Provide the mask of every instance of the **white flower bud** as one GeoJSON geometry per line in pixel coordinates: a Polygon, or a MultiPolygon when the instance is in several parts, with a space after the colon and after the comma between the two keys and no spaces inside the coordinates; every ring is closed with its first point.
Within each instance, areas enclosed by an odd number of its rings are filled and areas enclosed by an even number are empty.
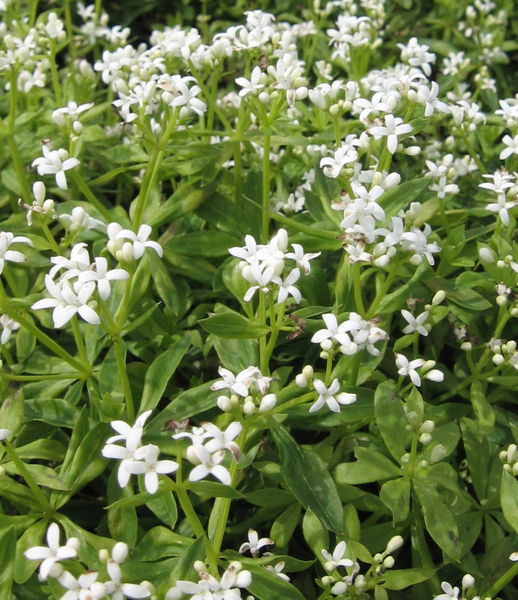
{"type": "Polygon", "coordinates": [[[410,259],[410,263],[415,266],[417,266],[421,264],[423,260],[422,256],[418,254],[413,254],[410,259]]]}
{"type": "Polygon", "coordinates": [[[329,353],[326,351],[321,351],[319,355],[323,360],[327,360],[329,356],[329,353]]]}
{"type": "Polygon", "coordinates": [[[263,91],[259,93],[258,97],[261,103],[265,104],[269,102],[270,100],[270,95],[268,92],[264,91],[263,91]]]}
{"type": "Polygon", "coordinates": [[[296,375],[295,380],[296,385],[301,388],[307,387],[308,383],[307,379],[306,378],[303,373],[301,373],[296,375]]]}
{"type": "Polygon", "coordinates": [[[324,586],[330,585],[334,582],[334,578],[331,576],[327,575],[323,577],[322,577],[321,581],[324,586]]]}
{"type": "Polygon", "coordinates": [[[383,554],[379,553],[376,553],[373,557],[374,564],[375,563],[380,564],[382,561],[384,557],[383,558],[383,554]]]}
{"type": "Polygon", "coordinates": [[[505,268],[506,266],[505,262],[502,260],[500,259],[496,262],[496,266],[499,268],[505,268]]]}
{"type": "Polygon", "coordinates": [[[276,406],[277,399],[275,394],[274,393],[270,393],[270,394],[265,395],[261,400],[259,408],[259,412],[263,413],[268,411],[272,409],[276,406]]]}
{"type": "Polygon", "coordinates": [[[388,556],[384,559],[383,564],[383,566],[388,569],[393,567],[395,563],[395,561],[393,557],[392,556],[388,556]]]}
{"type": "Polygon", "coordinates": [[[461,349],[464,351],[471,351],[472,349],[472,343],[470,342],[463,342],[461,345],[461,349]]]}
{"type": "Polygon", "coordinates": [[[512,473],[514,477],[518,476],[518,462],[517,462],[513,464],[512,469],[512,473]]]}
{"type": "Polygon", "coordinates": [[[34,197],[37,203],[41,205],[44,202],[46,193],[46,189],[44,183],[40,181],[36,181],[33,185],[33,189],[32,187],[34,197]]]}
{"type": "Polygon", "coordinates": [[[508,448],[507,449],[507,460],[510,462],[514,462],[518,457],[518,449],[516,444],[510,444],[508,448]]]}
{"type": "Polygon", "coordinates": [[[482,262],[484,262],[494,264],[496,261],[496,257],[494,253],[491,249],[486,247],[483,247],[479,249],[479,257],[482,262]]]}
{"type": "Polygon", "coordinates": [[[492,362],[497,366],[504,364],[505,360],[504,356],[501,354],[495,354],[492,358],[492,362]]]}
{"type": "Polygon", "coordinates": [[[123,542],[117,542],[114,546],[112,552],[112,557],[115,562],[120,563],[126,559],[128,555],[128,545],[123,542]]]}
{"type": "Polygon", "coordinates": [[[249,416],[250,415],[254,414],[256,410],[256,407],[253,401],[249,400],[245,400],[244,404],[243,405],[243,410],[244,414],[249,416]]]}
{"type": "Polygon", "coordinates": [[[387,554],[391,554],[402,546],[404,542],[404,540],[401,535],[396,535],[390,539],[387,545],[385,552],[387,554]]]}
{"type": "Polygon", "coordinates": [[[207,569],[206,565],[201,560],[197,560],[193,563],[193,567],[195,571],[199,573],[201,572],[205,572],[207,569]]]}
{"type": "Polygon", "coordinates": [[[445,448],[442,444],[438,444],[431,450],[430,460],[432,464],[440,461],[447,456],[447,452],[445,448]]]}
{"type": "Polygon", "coordinates": [[[518,317],[518,307],[513,307],[510,311],[510,315],[513,317],[518,317]]]}
{"type": "Polygon", "coordinates": [[[302,374],[309,380],[311,380],[313,378],[314,374],[314,370],[312,366],[310,365],[306,365],[302,370],[302,374]]]}
{"type": "Polygon", "coordinates": [[[424,432],[426,433],[422,433],[419,438],[419,442],[423,445],[426,445],[430,443],[432,439],[432,435],[430,433],[424,432]]]}
{"type": "Polygon", "coordinates": [[[419,155],[421,151],[421,147],[419,146],[408,146],[404,151],[405,154],[409,156],[415,156],[419,155]]]}
{"type": "Polygon", "coordinates": [[[230,398],[222,395],[217,398],[217,404],[218,408],[224,412],[229,412],[232,408],[233,404],[230,398]]]}
{"type": "Polygon", "coordinates": [[[467,574],[463,576],[462,581],[462,587],[466,589],[474,586],[475,580],[473,576],[469,574],[467,574]]]}
{"type": "Polygon", "coordinates": [[[327,352],[331,350],[333,347],[333,343],[331,339],[326,339],[321,342],[320,345],[322,349],[322,350],[327,352]]]}
{"type": "Polygon", "coordinates": [[[444,290],[438,290],[435,294],[432,299],[432,306],[436,306],[440,304],[445,300],[446,296],[446,294],[444,290]]]}
{"type": "Polygon", "coordinates": [[[0,442],[8,438],[11,433],[11,431],[7,429],[0,429],[0,442]]]}
{"type": "Polygon", "coordinates": [[[107,549],[101,549],[99,552],[99,560],[103,563],[107,563],[110,557],[110,555],[107,549]]]}
{"type": "Polygon", "coordinates": [[[503,307],[507,305],[508,299],[507,295],[500,295],[496,297],[496,304],[501,307],[503,307]]]}

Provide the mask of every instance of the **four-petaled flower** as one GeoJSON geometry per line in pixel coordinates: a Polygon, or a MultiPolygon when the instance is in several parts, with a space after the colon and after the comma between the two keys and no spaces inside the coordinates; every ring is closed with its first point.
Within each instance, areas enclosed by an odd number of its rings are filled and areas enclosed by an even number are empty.
{"type": "Polygon", "coordinates": [[[356,401],[356,395],[354,394],[342,392],[343,393],[337,393],[341,387],[336,377],[328,388],[320,379],[315,379],[313,383],[318,396],[316,402],[310,407],[309,412],[312,413],[321,409],[325,403],[332,412],[340,412],[340,405],[347,405],[356,401]]]}
{"type": "Polygon", "coordinates": [[[322,554],[326,562],[325,563],[324,567],[326,571],[330,572],[334,570],[340,566],[347,567],[353,566],[353,561],[349,559],[343,558],[346,550],[346,544],[343,540],[337,544],[332,554],[327,551],[328,550],[322,549],[322,554]]]}
{"type": "Polygon", "coordinates": [[[259,555],[259,551],[262,547],[270,545],[274,545],[273,539],[265,538],[261,538],[259,539],[257,531],[251,528],[248,531],[248,542],[242,543],[238,551],[242,554],[249,551],[254,558],[259,555]]]}
{"type": "Polygon", "coordinates": [[[57,577],[63,572],[63,568],[59,563],[59,561],[77,557],[78,541],[76,538],[69,539],[64,546],[60,546],[60,534],[58,524],[52,523],[48,528],[46,537],[48,546],[38,546],[32,547],[24,552],[24,556],[30,560],[42,560],[39,569],[39,578],[42,582],[49,577],[57,577]]]}
{"type": "Polygon", "coordinates": [[[79,165],[80,161],[76,158],[69,158],[68,153],[65,149],[61,148],[57,150],[50,150],[46,144],[42,145],[43,156],[34,160],[31,166],[36,167],[39,175],[55,175],[56,183],[62,190],[67,190],[67,182],[65,172],[79,165]]]}

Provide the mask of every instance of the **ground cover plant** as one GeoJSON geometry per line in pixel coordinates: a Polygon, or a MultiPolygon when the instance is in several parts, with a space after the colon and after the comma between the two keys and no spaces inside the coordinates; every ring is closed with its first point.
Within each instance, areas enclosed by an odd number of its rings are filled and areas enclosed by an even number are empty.
{"type": "Polygon", "coordinates": [[[518,197],[518,98],[515,75],[518,21],[513,1],[312,0],[224,4],[203,3],[97,3],[0,1],[1,148],[0,230],[0,600],[135,598],[212,600],[515,599],[518,593],[518,445],[517,386],[518,249],[515,238],[518,197]]]}

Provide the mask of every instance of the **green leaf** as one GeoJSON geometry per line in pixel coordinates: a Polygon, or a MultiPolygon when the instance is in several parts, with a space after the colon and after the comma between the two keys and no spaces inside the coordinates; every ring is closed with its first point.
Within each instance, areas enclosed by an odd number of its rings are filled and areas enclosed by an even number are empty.
{"type": "Polygon", "coordinates": [[[154,360],[147,371],[145,376],[141,402],[139,410],[141,413],[148,410],[152,410],[156,407],[162,396],[166,388],[168,382],[174,373],[188,349],[190,345],[189,338],[185,337],[176,342],[154,360]]]}
{"type": "Polygon", "coordinates": [[[388,570],[383,574],[384,586],[389,590],[401,590],[416,584],[427,580],[434,574],[435,570],[432,568],[420,567],[422,568],[414,568],[402,570],[388,570]]]}
{"type": "Polygon", "coordinates": [[[374,398],[374,404],[376,423],[380,431],[381,436],[387,448],[397,462],[406,452],[406,448],[407,434],[404,428],[407,423],[406,417],[402,403],[399,398],[395,395],[395,384],[391,381],[386,381],[378,385],[374,398]]]}
{"type": "Polygon", "coordinates": [[[145,503],[146,505],[159,519],[174,530],[178,517],[178,510],[176,501],[174,496],[170,490],[161,490],[145,503]]]}
{"type": "Polygon", "coordinates": [[[479,424],[481,434],[488,435],[493,429],[495,422],[495,414],[493,409],[487,398],[487,394],[481,381],[477,379],[472,383],[470,390],[470,398],[474,412],[479,424]]]}
{"type": "Polygon", "coordinates": [[[370,448],[360,447],[356,447],[354,451],[357,462],[339,464],[336,468],[335,473],[336,480],[338,484],[360,484],[383,480],[401,476],[403,471],[384,455],[370,448]]]}
{"type": "Polygon", "coordinates": [[[49,524],[47,519],[41,519],[26,529],[19,539],[16,546],[16,551],[14,565],[14,579],[17,583],[21,584],[28,580],[39,565],[38,561],[29,560],[24,556],[24,552],[28,549],[35,546],[40,546],[44,543],[43,539],[49,524]]]}
{"type": "Polygon", "coordinates": [[[421,177],[403,183],[383,193],[378,202],[384,209],[387,220],[391,217],[396,215],[401,209],[406,208],[414,201],[418,199],[422,201],[423,192],[427,189],[431,182],[430,177],[421,177]]]}
{"type": "MultiPolygon", "coordinates": [[[[25,467],[38,485],[50,488],[56,490],[61,490],[65,491],[69,489],[54,470],[48,466],[36,464],[25,464],[25,467]]],[[[7,463],[5,466],[6,471],[11,474],[21,475],[13,463],[7,463]]]]}
{"type": "Polygon", "coordinates": [[[0,600],[11,600],[12,598],[11,590],[14,576],[14,565],[13,556],[15,555],[16,543],[16,535],[13,527],[8,528],[0,533],[0,600]]]}
{"type": "Polygon", "coordinates": [[[57,427],[62,427],[73,428],[78,418],[79,410],[64,399],[48,398],[49,399],[27,400],[25,403],[25,421],[41,421],[57,427]]]}
{"type": "Polygon", "coordinates": [[[425,524],[429,534],[448,557],[457,562],[461,557],[461,548],[459,544],[459,532],[456,520],[450,510],[442,500],[441,496],[437,491],[434,485],[426,479],[426,475],[424,474],[420,477],[414,477],[413,484],[423,510],[425,524]]]}
{"type": "Polygon", "coordinates": [[[461,307],[470,311],[481,311],[486,310],[492,307],[492,303],[487,300],[480,294],[474,290],[469,288],[464,287],[460,289],[447,290],[447,300],[461,307]]]}
{"type": "Polygon", "coordinates": [[[165,424],[170,420],[180,420],[192,417],[213,408],[216,404],[217,394],[212,393],[210,389],[211,382],[207,382],[189,389],[180,394],[170,402],[168,406],[153,419],[146,428],[146,432],[150,434],[158,434],[162,431],[165,424]]]}
{"type": "Polygon", "coordinates": [[[380,497],[383,502],[392,512],[394,525],[404,521],[409,517],[410,499],[410,479],[403,477],[391,480],[384,483],[380,490],[380,497]]]}
{"type": "Polygon", "coordinates": [[[412,289],[431,268],[425,260],[415,271],[409,280],[404,284],[400,286],[393,292],[384,296],[376,312],[378,315],[386,313],[393,313],[404,307],[407,299],[412,295],[412,289]]]}
{"type": "Polygon", "coordinates": [[[181,556],[192,543],[192,539],[175,533],[168,528],[161,526],[151,528],[138,543],[135,549],[132,553],[132,560],[152,561],[167,557],[181,556]]]}
{"type": "Polygon", "coordinates": [[[201,496],[216,497],[230,498],[234,499],[239,498],[243,498],[243,496],[240,492],[229,486],[219,483],[211,481],[201,481],[197,482],[189,483],[188,489],[201,496]]]}
{"type": "Polygon", "coordinates": [[[282,468],[282,475],[286,485],[304,508],[311,508],[326,527],[337,534],[343,531],[343,509],[335,483],[321,459],[311,451],[303,449],[282,426],[276,426],[271,432],[273,440],[278,449],[282,468]]]}
{"type": "Polygon", "coordinates": [[[259,364],[258,340],[254,339],[246,339],[226,338],[212,335],[212,340],[214,347],[223,366],[233,372],[236,373],[246,368],[251,365],[255,365],[259,364]]]}
{"type": "Polygon", "coordinates": [[[297,502],[288,507],[277,517],[272,525],[270,532],[270,537],[275,543],[276,548],[282,548],[288,544],[298,524],[301,511],[301,507],[297,502]]]}
{"type": "Polygon", "coordinates": [[[518,533],[518,480],[510,474],[503,470],[502,475],[500,489],[500,499],[503,513],[505,518],[514,530],[518,533]]]}
{"type": "Polygon", "coordinates": [[[479,500],[487,498],[488,479],[487,475],[490,469],[490,456],[489,444],[486,436],[481,434],[478,421],[466,418],[461,418],[460,423],[464,447],[466,454],[469,471],[475,490],[479,500]]]}
{"type": "Polygon", "coordinates": [[[329,533],[315,513],[309,509],[308,509],[303,516],[302,527],[304,538],[306,542],[317,558],[321,559],[321,550],[329,548],[329,533]]]}
{"type": "Polygon", "coordinates": [[[221,337],[230,338],[245,338],[256,339],[266,334],[270,331],[269,327],[257,323],[253,323],[247,318],[236,312],[230,310],[224,313],[214,314],[205,319],[201,319],[199,323],[207,332],[215,334],[221,337]]]}
{"type": "Polygon", "coordinates": [[[276,507],[283,506],[292,502],[294,498],[292,494],[280,488],[265,487],[249,493],[245,494],[246,501],[252,504],[262,507],[276,507]]]}
{"type": "Polygon", "coordinates": [[[272,572],[263,567],[257,566],[253,564],[247,563],[246,568],[252,573],[252,583],[247,589],[255,596],[261,600],[271,600],[275,599],[290,600],[305,600],[301,592],[294,586],[290,583],[285,581],[272,572]]]}
{"type": "Polygon", "coordinates": [[[224,257],[228,256],[228,249],[241,243],[240,239],[227,233],[213,230],[211,231],[202,231],[175,236],[167,245],[167,247],[180,254],[191,256],[199,256],[208,258],[215,257],[224,257]]]}

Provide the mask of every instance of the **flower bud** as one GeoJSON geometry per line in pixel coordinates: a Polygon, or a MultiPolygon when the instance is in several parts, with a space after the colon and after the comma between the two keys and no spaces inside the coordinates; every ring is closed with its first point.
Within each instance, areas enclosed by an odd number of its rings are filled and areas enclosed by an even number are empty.
{"type": "Polygon", "coordinates": [[[506,266],[505,262],[501,259],[496,262],[496,266],[499,268],[505,268],[506,266]]]}
{"type": "Polygon", "coordinates": [[[440,461],[446,457],[447,453],[446,449],[442,444],[438,444],[431,450],[430,460],[432,464],[440,461]]]}
{"type": "Polygon", "coordinates": [[[256,410],[256,406],[252,400],[245,400],[243,407],[243,411],[245,415],[250,415],[254,414],[256,410]]]}
{"type": "Polygon", "coordinates": [[[492,362],[497,366],[504,364],[505,360],[504,356],[501,354],[495,354],[492,358],[492,362]]]}
{"type": "Polygon", "coordinates": [[[467,352],[472,350],[472,343],[470,342],[464,342],[461,344],[461,348],[462,350],[467,352]]]}
{"type": "Polygon", "coordinates": [[[475,580],[473,576],[469,574],[467,574],[463,576],[462,581],[462,587],[468,589],[466,588],[470,588],[474,586],[475,580]]]}
{"type": "Polygon", "coordinates": [[[393,567],[395,563],[395,561],[393,557],[392,556],[388,556],[384,559],[383,564],[383,566],[388,569],[393,567]]]}
{"type": "Polygon", "coordinates": [[[217,398],[217,404],[218,408],[224,412],[227,412],[231,410],[233,405],[231,400],[229,397],[222,395],[217,398]]]}
{"type": "Polygon", "coordinates": [[[274,393],[270,393],[270,394],[265,395],[262,399],[260,403],[259,410],[260,413],[266,412],[272,409],[276,406],[277,399],[275,394],[274,393]]]}
{"type": "Polygon", "coordinates": [[[496,304],[501,307],[503,307],[507,304],[508,298],[506,295],[500,295],[496,297],[496,304]]]}
{"type": "Polygon", "coordinates": [[[419,430],[423,433],[431,433],[434,431],[435,427],[435,422],[432,420],[425,420],[422,424],[419,430]]]}
{"type": "Polygon", "coordinates": [[[201,572],[205,572],[207,569],[206,565],[201,560],[197,560],[193,563],[193,567],[195,571],[199,573],[201,572]]]}
{"type": "Polygon", "coordinates": [[[494,264],[496,261],[496,257],[494,253],[491,249],[486,247],[483,247],[479,249],[479,257],[482,262],[484,262],[494,264]]]}
{"type": "Polygon", "coordinates": [[[330,351],[333,347],[333,343],[331,339],[325,339],[327,340],[323,340],[320,345],[323,351],[330,351]]]}
{"type": "Polygon", "coordinates": [[[99,552],[99,560],[103,563],[107,563],[110,557],[109,553],[107,549],[101,549],[99,552]]]}
{"type": "Polygon", "coordinates": [[[419,438],[419,442],[423,445],[426,445],[430,443],[432,439],[432,435],[430,433],[424,432],[426,433],[422,433],[419,438]]]}
{"type": "Polygon", "coordinates": [[[295,380],[296,385],[301,388],[307,387],[308,383],[307,379],[306,378],[303,373],[301,373],[296,375],[295,380]]]}
{"type": "Polygon", "coordinates": [[[401,535],[396,535],[390,539],[387,545],[385,552],[387,554],[391,554],[402,546],[404,542],[404,540],[401,535]]]}
{"type": "Polygon", "coordinates": [[[445,300],[446,296],[446,294],[444,290],[438,290],[435,294],[432,299],[432,306],[436,306],[440,304],[445,300]]]}

